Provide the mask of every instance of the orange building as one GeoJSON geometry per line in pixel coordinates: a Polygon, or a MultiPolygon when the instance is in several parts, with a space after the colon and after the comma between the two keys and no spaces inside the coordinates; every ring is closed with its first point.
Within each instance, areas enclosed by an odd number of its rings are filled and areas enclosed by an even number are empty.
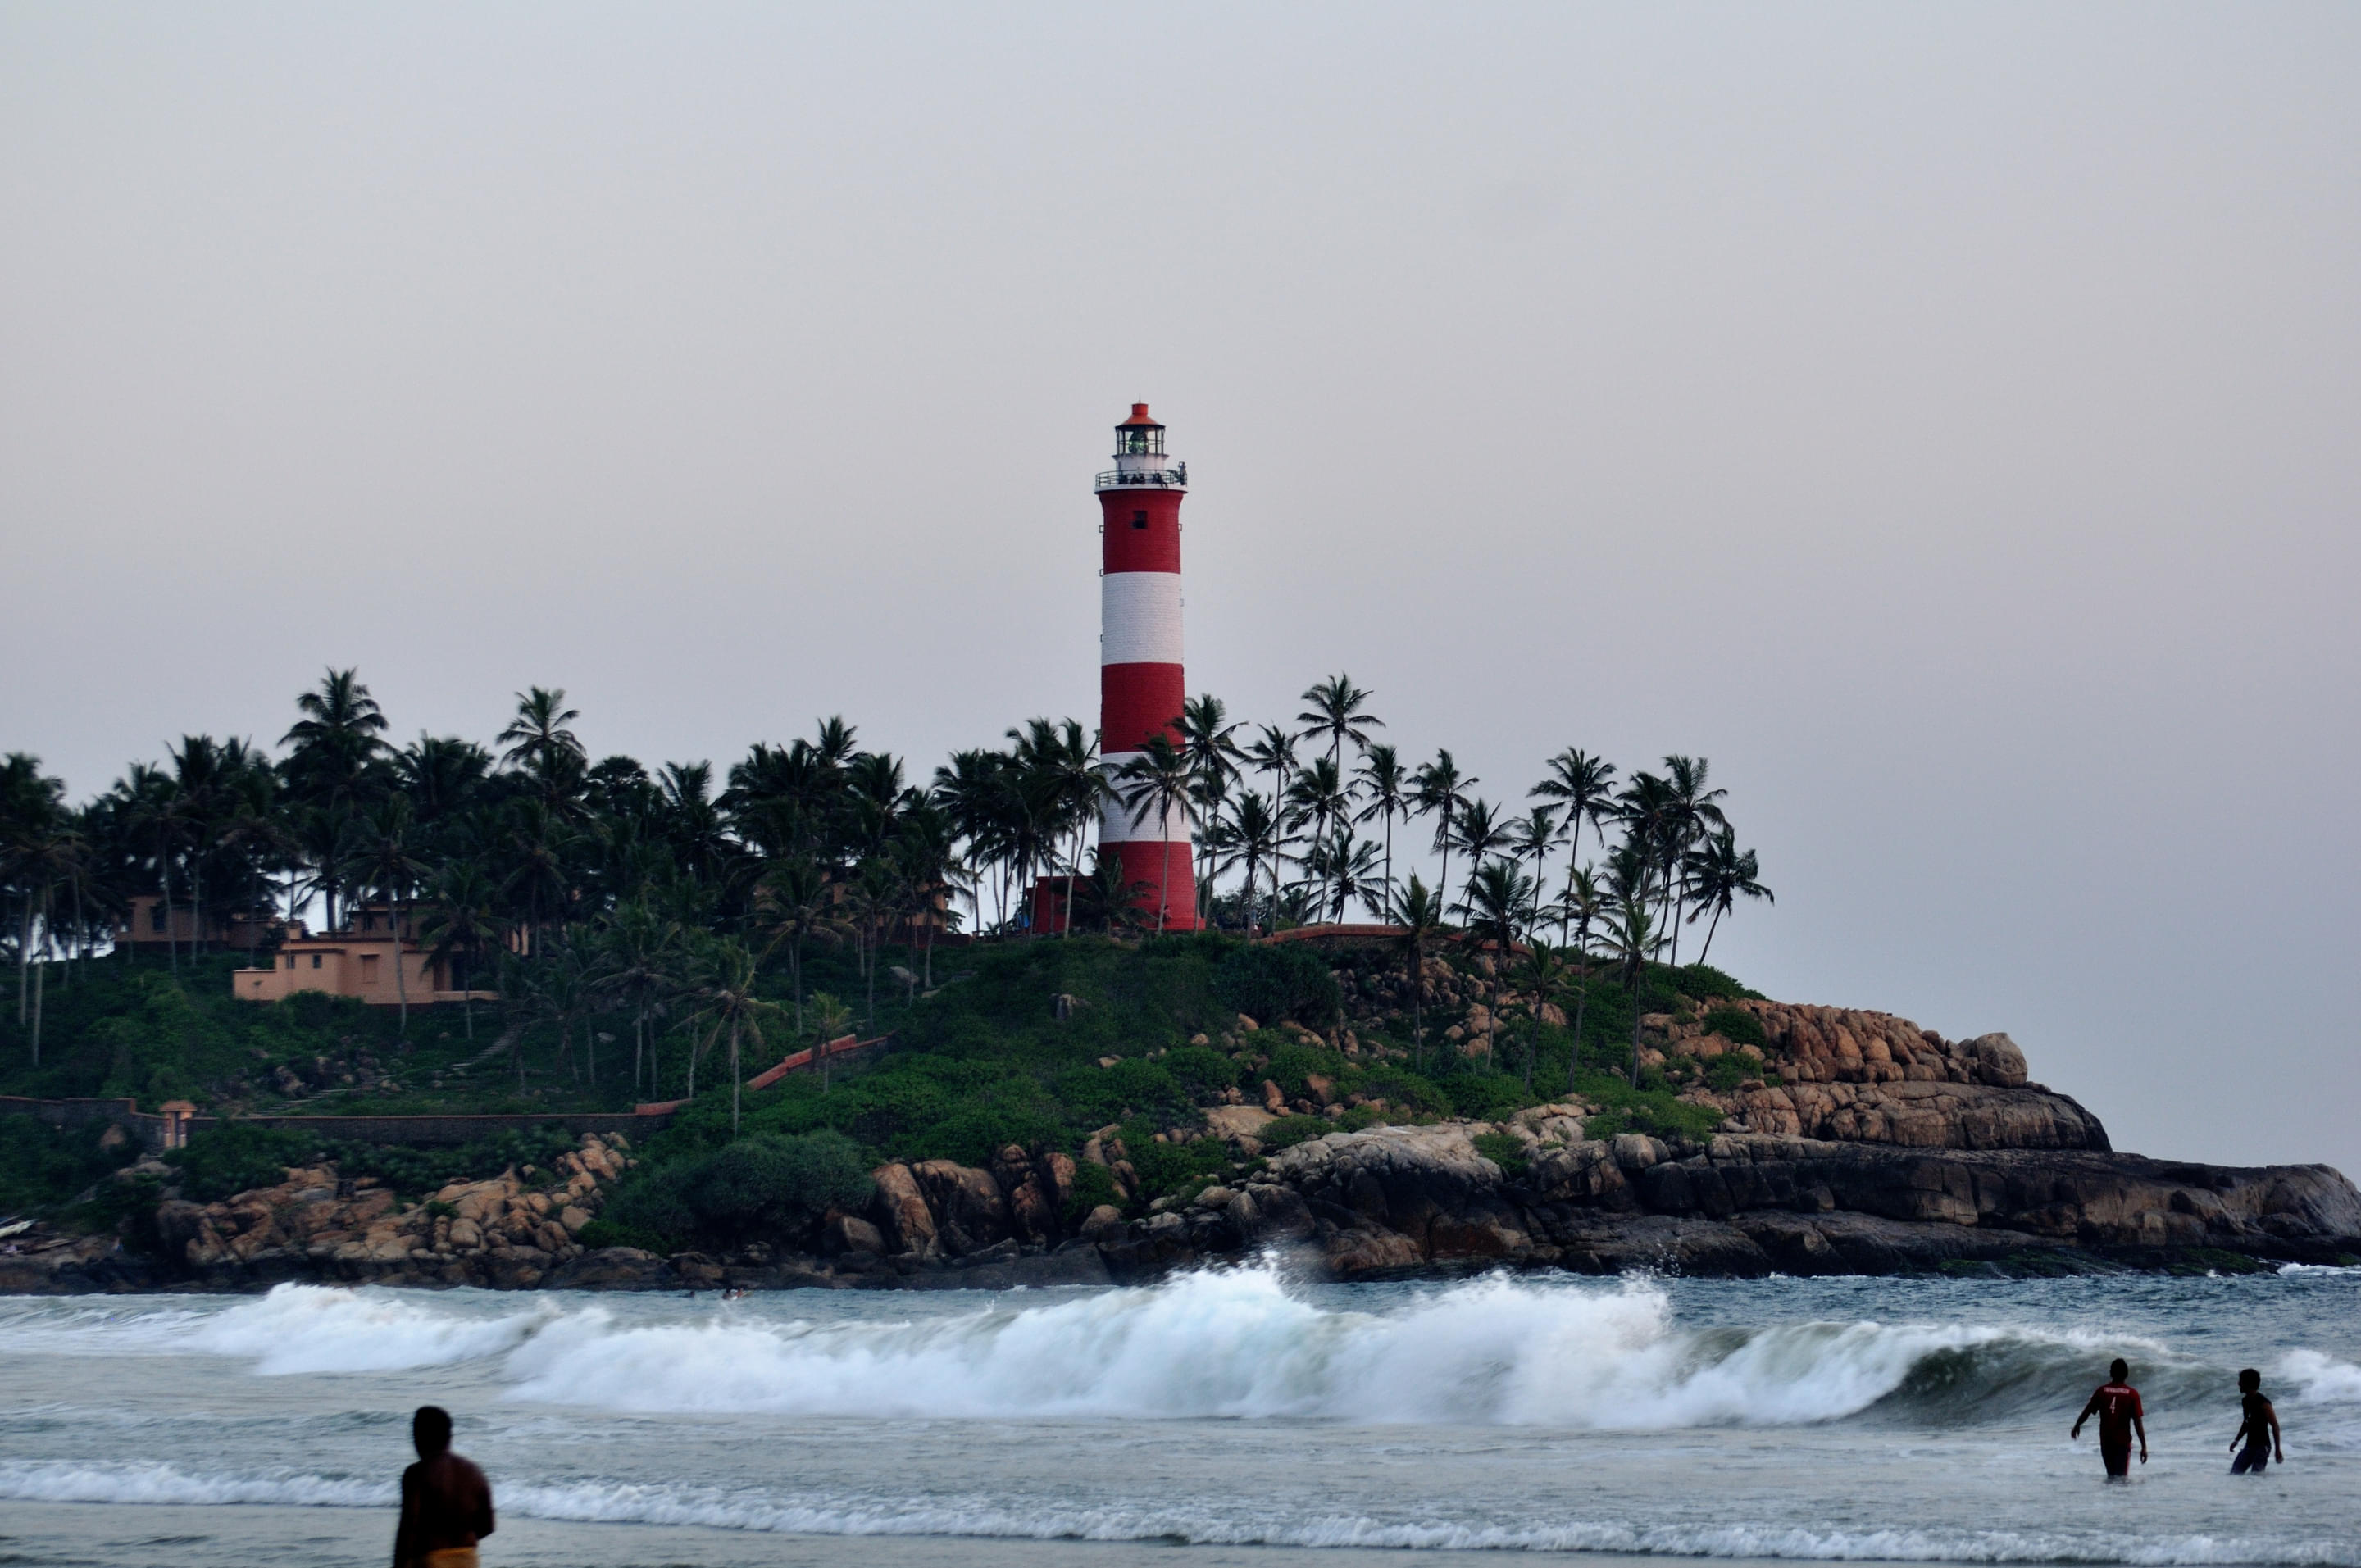
{"type": "Polygon", "coordinates": [[[175,946],[192,949],[201,935],[204,946],[212,949],[250,951],[265,945],[289,928],[289,923],[280,917],[241,913],[224,915],[208,912],[201,931],[194,914],[185,898],[175,899],[168,911],[160,894],[134,894],[128,916],[118,923],[114,938],[115,946],[137,948],[175,946]]]}
{"type": "Polygon", "coordinates": [[[313,936],[298,931],[284,941],[272,962],[233,971],[234,995],[242,1000],[276,1003],[304,991],[352,997],[372,1004],[399,1005],[406,998],[411,1004],[499,1000],[499,992],[469,988],[466,958],[456,955],[436,958],[415,940],[411,917],[403,916],[398,933],[394,917],[383,905],[360,907],[346,930],[313,936]]]}

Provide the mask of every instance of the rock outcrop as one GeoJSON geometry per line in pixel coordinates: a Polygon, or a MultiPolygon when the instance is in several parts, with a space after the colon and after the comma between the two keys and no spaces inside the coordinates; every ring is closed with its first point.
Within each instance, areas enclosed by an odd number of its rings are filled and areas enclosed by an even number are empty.
{"type": "Polygon", "coordinates": [[[602,1206],[606,1193],[632,1164],[624,1137],[591,1135],[544,1170],[533,1168],[447,1185],[421,1201],[402,1203],[393,1191],[368,1178],[345,1180],[333,1165],[290,1169],[282,1182],[208,1204],[167,1198],[154,1216],[163,1263],[203,1288],[254,1288],[291,1278],[419,1286],[469,1285],[500,1288],[533,1288],[587,1255],[577,1237],[602,1206]]]}
{"type": "Polygon", "coordinates": [[[2327,1261],[2361,1250],[2361,1192],[2326,1166],[2215,1168],[2088,1149],[1916,1148],[1754,1135],[1717,1135],[1702,1146],[1629,1134],[1607,1141],[1565,1137],[1571,1118],[1528,1115],[1505,1127],[1473,1123],[1334,1134],[1285,1151],[1271,1161],[1266,1185],[1247,1185],[1239,1197],[1259,1205],[1284,1192],[1301,1199],[1327,1268],[1344,1278],[1497,1261],[1600,1272],[1643,1266],[1725,1274],[1892,1272],[1987,1262],[2030,1267],[2203,1263],[2208,1253],[2262,1259],[2327,1261]],[[1477,1152],[1475,1136],[1499,1131],[1517,1136],[1526,1158],[1510,1171],[1477,1152]]]}
{"type": "MultiPolygon", "coordinates": [[[[1892,1014],[1747,1000],[1642,1017],[1642,1061],[1660,1066],[1712,1133],[1691,1138],[1592,1132],[1606,1108],[1577,1101],[1527,1109],[1500,1123],[1458,1121],[1322,1131],[1349,1111],[1334,1081],[1313,1074],[1294,1102],[1272,1080],[1202,1111],[1202,1125],[1157,1133],[1157,1140],[1217,1139],[1228,1146],[1230,1180],[1142,1202],[1147,1193],[1116,1125],[1090,1135],[1079,1154],[1007,1145],[979,1168],[938,1158],[881,1165],[868,1203],[727,1256],[584,1247],[581,1236],[633,1162],[625,1138],[590,1135],[553,1164],[453,1183],[416,1201],[326,1166],[288,1170],[280,1182],[205,1205],[170,1196],[170,1168],[150,1158],[123,1175],[168,1184],[146,1249],[115,1238],[25,1234],[0,1252],[0,1290],[21,1292],[180,1288],[254,1289],[287,1279],[506,1288],[957,1288],[1106,1284],[1276,1250],[1330,1277],[1353,1279],[1499,1266],[1606,1272],[1642,1267],[1719,1274],[2253,1267],[2273,1260],[2330,1262],[2361,1258],[2361,1191],[2328,1167],[2213,1168],[2115,1153],[2099,1119],[2071,1099],[2029,1081],[2025,1056],[2004,1034],[1950,1041],[1892,1014]]],[[[1515,997],[1477,1001],[1464,977],[1436,964],[1427,992],[1468,1003],[1444,1035],[1477,1050],[1515,997]]],[[[1408,982],[1362,977],[1364,992],[1408,982]]],[[[1355,1095],[1360,1121],[1384,1107],[1355,1095]]]]}

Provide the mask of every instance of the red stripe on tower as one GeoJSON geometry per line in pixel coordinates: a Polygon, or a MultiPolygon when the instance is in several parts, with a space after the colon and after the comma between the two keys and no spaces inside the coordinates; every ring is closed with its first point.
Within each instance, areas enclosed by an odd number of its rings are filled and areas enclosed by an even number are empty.
{"type": "MultiPolygon", "coordinates": [[[[1134,759],[1149,737],[1161,732],[1177,743],[1184,695],[1179,511],[1186,488],[1186,467],[1165,453],[1165,430],[1140,402],[1116,429],[1115,468],[1097,477],[1096,489],[1103,509],[1101,756],[1112,773],[1134,759]]],[[[1121,857],[1126,881],[1143,888],[1141,908],[1151,925],[1160,916],[1166,930],[1193,930],[1198,927],[1189,818],[1181,808],[1159,820],[1112,803],[1102,817],[1101,846],[1121,857]]]]}

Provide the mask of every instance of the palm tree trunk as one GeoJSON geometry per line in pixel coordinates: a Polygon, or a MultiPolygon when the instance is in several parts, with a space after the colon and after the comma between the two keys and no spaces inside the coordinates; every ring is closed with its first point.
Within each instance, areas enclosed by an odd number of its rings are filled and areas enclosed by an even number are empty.
{"type": "Polygon", "coordinates": [[[741,1086],[740,1066],[740,1023],[733,1015],[730,1032],[730,1060],[732,1083],[731,1110],[731,1127],[733,1140],[739,1134],[741,1086]]]}
{"type": "Polygon", "coordinates": [[[1165,933],[1169,897],[1170,857],[1171,845],[1168,832],[1163,842],[1161,861],[1158,932],[1159,936],[1165,933]]]}
{"type": "Polygon", "coordinates": [[[43,961],[34,971],[34,993],[31,1022],[30,1043],[31,1064],[38,1069],[40,1061],[45,981],[49,946],[48,921],[43,919],[43,961]]]}
{"type": "Polygon", "coordinates": [[[1630,1078],[1631,1087],[1636,1090],[1639,1086],[1641,1065],[1642,1016],[1635,982],[1630,990],[1633,1013],[1631,1045],[1631,1062],[1630,1078]]]}
{"type": "Polygon", "coordinates": [[[19,981],[18,994],[20,1028],[27,1023],[31,978],[31,953],[33,917],[33,896],[31,888],[27,885],[23,895],[23,914],[20,927],[19,952],[19,981]]]}
{"type": "MultiPolygon", "coordinates": [[[[168,961],[174,979],[178,979],[178,951],[177,936],[174,925],[170,884],[170,850],[159,839],[159,863],[162,902],[165,914],[165,928],[168,939],[168,961]]],[[[29,934],[29,905],[28,901],[27,929],[29,934]]]]}
{"type": "Polygon", "coordinates": [[[407,1032],[407,1000],[401,907],[390,886],[387,890],[390,916],[392,927],[391,955],[396,981],[399,1007],[399,1032],[405,1039],[407,1032]]]}
{"type": "Polygon", "coordinates": [[[1574,1021],[1572,1051],[1569,1068],[1568,1094],[1574,1093],[1580,1070],[1580,1053],[1582,1042],[1582,1029],[1587,997],[1587,977],[1586,972],[1577,993],[1577,1005],[1574,1021]]]}
{"type": "Polygon", "coordinates": [[[1721,906],[1717,906],[1709,923],[1708,936],[1696,961],[1700,966],[1704,964],[1709,952],[1711,941],[1723,910],[1721,906]]]}

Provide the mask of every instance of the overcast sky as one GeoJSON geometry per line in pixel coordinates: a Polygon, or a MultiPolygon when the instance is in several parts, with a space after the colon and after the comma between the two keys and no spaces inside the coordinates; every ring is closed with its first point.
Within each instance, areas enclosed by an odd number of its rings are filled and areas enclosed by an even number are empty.
{"type": "Polygon", "coordinates": [[[1774,997],[1889,1009],[1955,1036],[2004,1028],[2132,1149],[2224,1161],[2330,1160],[2361,1175],[2356,566],[2361,565],[2361,8],[2343,6],[1268,7],[0,7],[0,749],[36,751],[83,798],[187,730],[277,740],[323,667],[357,664],[401,735],[491,735],[525,684],[565,685],[593,751],[719,762],[840,711],[917,773],[1034,713],[1096,718],[1096,470],[1129,400],[1149,400],[1192,475],[1185,535],[1190,680],[1250,718],[1290,717],[1312,679],[1349,670],[1407,753],[1445,746],[1510,803],[1570,743],[1632,766],[1703,753],[1779,899],[1726,926],[1713,958],[1774,997]]]}

